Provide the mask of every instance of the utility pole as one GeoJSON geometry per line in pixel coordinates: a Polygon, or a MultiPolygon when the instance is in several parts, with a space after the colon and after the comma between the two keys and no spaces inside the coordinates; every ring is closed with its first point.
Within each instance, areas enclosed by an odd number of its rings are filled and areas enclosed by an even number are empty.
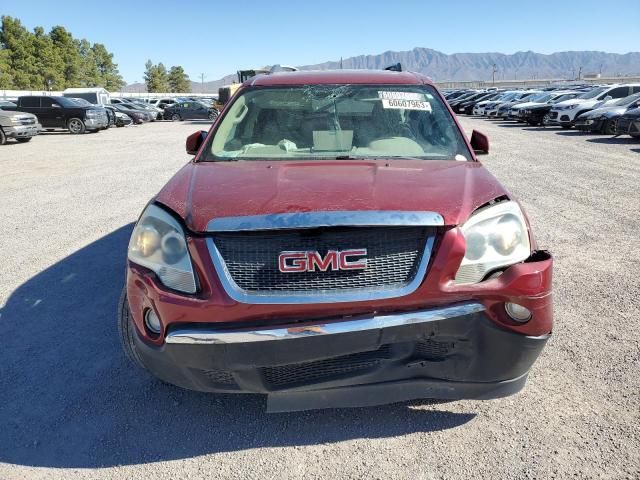
{"type": "Polygon", "coordinates": [[[583,67],[581,66],[579,67],[578,76],[578,80],[582,79],[581,78],[581,75],[583,67]]]}
{"type": "Polygon", "coordinates": [[[204,84],[204,78],[207,76],[203,73],[200,74],[201,80],[201,93],[204,93],[204,87],[203,82],[204,84]]]}
{"type": "Polygon", "coordinates": [[[497,71],[497,67],[495,63],[493,64],[492,77],[492,83],[495,87],[495,75],[497,71]]]}
{"type": "Polygon", "coordinates": [[[343,67],[343,57],[341,57],[340,64],[340,68],[342,71],[343,67]]]}

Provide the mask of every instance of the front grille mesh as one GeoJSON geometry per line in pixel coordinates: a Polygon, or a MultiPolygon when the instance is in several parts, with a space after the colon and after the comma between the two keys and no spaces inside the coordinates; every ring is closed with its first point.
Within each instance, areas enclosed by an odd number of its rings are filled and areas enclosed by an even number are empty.
{"type": "Polygon", "coordinates": [[[427,227],[329,227],[314,229],[222,233],[214,235],[213,240],[234,282],[247,293],[320,292],[395,289],[409,284],[415,277],[424,253],[427,238],[435,233],[427,227]],[[278,267],[278,255],[285,251],[317,251],[323,256],[330,250],[360,249],[367,248],[367,268],[363,270],[281,273],[278,267]]]}
{"type": "Polygon", "coordinates": [[[377,366],[385,360],[391,358],[391,345],[383,345],[378,350],[355,353],[318,361],[304,363],[262,368],[261,372],[265,380],[270,386],[277,387],[305,383],[311,383],[351,374],[360,373],[377,366]]]}

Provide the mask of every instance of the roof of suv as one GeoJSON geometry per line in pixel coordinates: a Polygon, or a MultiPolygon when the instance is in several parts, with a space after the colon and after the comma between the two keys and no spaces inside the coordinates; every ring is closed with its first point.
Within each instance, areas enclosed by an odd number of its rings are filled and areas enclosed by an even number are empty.
{"type": "Polygon", "coordinates": [[[431,82],[427,77],[411,72],[398,72],[383,70],[325,70],[321,71],[310,71],[278,72],[266,75],[259,75],[246,81],[244,85],[260,86],[283,85],[334,84],[430,84],[431,82]]]}

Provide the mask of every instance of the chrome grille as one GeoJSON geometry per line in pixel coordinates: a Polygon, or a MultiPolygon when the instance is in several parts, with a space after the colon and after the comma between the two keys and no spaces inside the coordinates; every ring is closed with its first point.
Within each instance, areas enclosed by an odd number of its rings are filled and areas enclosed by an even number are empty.
{"type": "Polygon", "coordinates": [[[436,235],[433,227],[412,226],[408,227],[329,227],[286,230],[227,232],[215,234],[212,239],[223,261],[228,275],[239,288],[248,294],[309,293],[316,294],[368,290],[391,290],[404,287],[415,279],[423,257],[430,254],[426,247],[427,239],[436,235]],[[363,270],[345,270],[319,272],[280,273],[278,266],[278,255],[285,251],[317,251],[323,256],[330,250],[360,249],[367,248],[367,268],[363,270]]]}
{"type": "Polygon", "coordinates": [[[34,117],[19,117],[18,119],[22,125],[35,125],[36,122],[34,117]]]}

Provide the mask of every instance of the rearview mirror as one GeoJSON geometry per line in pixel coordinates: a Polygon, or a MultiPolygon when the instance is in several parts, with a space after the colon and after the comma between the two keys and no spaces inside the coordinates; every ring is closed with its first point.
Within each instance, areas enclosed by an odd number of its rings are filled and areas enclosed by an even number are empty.
{"type": "Polygon", "coordinates": [[[489,141],[488,137],[479,131],[473,130],[470,142],[473,149],[476,154],[489,154],[489,141]]]}
{"type": "Polygon", "coordinates": [[[195,155],[198,151],[203,143],[207,135],[207,131],[198,131],[188,136],[186,140],[186,152],[190,155],[195,155]]]}

